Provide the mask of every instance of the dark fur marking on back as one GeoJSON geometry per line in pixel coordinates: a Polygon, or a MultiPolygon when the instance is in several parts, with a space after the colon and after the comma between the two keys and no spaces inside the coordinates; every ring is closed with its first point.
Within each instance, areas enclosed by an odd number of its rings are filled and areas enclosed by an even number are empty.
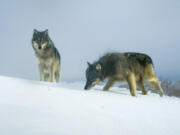
{"type": "Polygon", "coordinates": [[[124,54],[127,59],[127,60],[131,60],[138,61],[140,65],[143,65],[141,66],[145,67],[149,64],[152,64],[153,66],[153,61],[152,60],[148,55],[140,53],[136,53],[126,52],[128,53],[124,53],[124,54]]]}

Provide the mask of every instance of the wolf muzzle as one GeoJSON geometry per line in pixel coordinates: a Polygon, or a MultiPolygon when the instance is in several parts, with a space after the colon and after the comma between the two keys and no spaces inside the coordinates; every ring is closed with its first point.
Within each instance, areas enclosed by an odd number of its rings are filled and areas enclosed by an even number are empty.
{"type": "Polygon", "coordinates": [[[84,88],[85,90],[89,90],[91,88],[86,84],[84,88]]]}
{"type": "Polygon", "coordinates": [[[87,84],[84,88],[86,90],[88,90],[87,84]]]}

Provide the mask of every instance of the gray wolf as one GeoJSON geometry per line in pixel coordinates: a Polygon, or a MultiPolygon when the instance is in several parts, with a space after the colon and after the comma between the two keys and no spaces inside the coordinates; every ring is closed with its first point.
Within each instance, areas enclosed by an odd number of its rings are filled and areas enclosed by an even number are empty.
{"type": "Polygon", "coordinates": [[[160,96],[163,96],[163,91],[161,87],[160,82],[156,76],[154,72],[153,62],[151,58],[148,55],[140,53],[127,52],[125,53],[109,53],[103,56],[97,61],[92,64],[91,65],[88,61],[88,67],[86,71],[86,84],[84,88],[86,90],[92,88],[92,87],[106,79],[108,80],[106,84],[103,89],[104,90],[108,90],[115,82],[120,81],[125,81],[127,82],[132,96],[136,96],[136,85],[142,90],[142,94],[146,95],[147,91],[144,85],[144,82],[147,81],[151,87],[155,88],[158,92],[160,96]]]}
{"type": "Polygon", "coordinates": [[[52,82],[56,80],[56,82],[59,82],[60,78],[60,59],[61,61],[60,55],[58,51],[54,45],[54,44],[50,38],[48,32],[48,30],[42,31],[37,31],[35,28],[34,31],[32,40],[32,44],[33,48],[35,51],[36,57],[38,58],[39,64],[40,79],[41,81],[45,81],[52,82]]]}

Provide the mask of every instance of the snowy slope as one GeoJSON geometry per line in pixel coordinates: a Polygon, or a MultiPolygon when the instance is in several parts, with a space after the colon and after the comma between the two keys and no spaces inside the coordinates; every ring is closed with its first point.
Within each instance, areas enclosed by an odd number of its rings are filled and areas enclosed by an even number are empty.
{"type": "Polygon", "coordinates": [[[0,76],[0,135],[180,135],[180,99],[172,97],[166,97],[160,98],[158,94],[154,94],[150,93],[146,96],[142,96],[139,92],[138,97],[131,97],[129,91],[129,90],[115,87],[107,93],[100,90],[100,86],[95,87],[93,90],[87,91],[83,90],[84,83],[67,83],[53,84],[5,77],[0,76]]]}

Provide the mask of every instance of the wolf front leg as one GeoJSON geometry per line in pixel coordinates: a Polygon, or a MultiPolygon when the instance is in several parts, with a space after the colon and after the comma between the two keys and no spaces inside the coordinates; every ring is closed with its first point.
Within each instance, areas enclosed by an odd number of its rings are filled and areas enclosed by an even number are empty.
{"type": "Polygon", "coordinates": [[[113,79],[108,79],[108,81],[104,87],[103,89],[104,91],[108,91],[109,89],[115,82],[113,79]]]}
{"type": "Polygon", "coordinates": [[[129,86],[130,92],[132,96],[136,96],[136,81],[134,73],[129,73],[127,79],[128,84],[129,86]]]}
{"type": "Polygon", "coordinates": [[[37,65],[39,66],[40,79],[40,81],[44,81],[44,78],[43,69],[41,65],[42,64],[37,65]]]}
{"type": "Polygon", "coordinates": [[[53,79],[54,75],[52,74],[54,74],[53,70],[54,72],[53,65],[51,65],[50,68],[50,73],[49,82],[53,82],[53,79]]]}
{"type": "Polygon", "coordinates": [[[50,73],[44,73],[44,81],[49,82],[50,82],[50,73]]]}
{"type": "MultiPolygon", "coordinates": [[[[54,56],[52,60],[51,71],[51,80],[53,83],[56,79],[56,63],[55,58],[54,56]]],[[[56,80],[56,82],[57,82],[57,81],[56,80]]]]}
{"type": "Polygon", "coordinates": [[[55,73],[55,77],[57,84],[60,80],[60,70],[56,70],[55,73]]]}

